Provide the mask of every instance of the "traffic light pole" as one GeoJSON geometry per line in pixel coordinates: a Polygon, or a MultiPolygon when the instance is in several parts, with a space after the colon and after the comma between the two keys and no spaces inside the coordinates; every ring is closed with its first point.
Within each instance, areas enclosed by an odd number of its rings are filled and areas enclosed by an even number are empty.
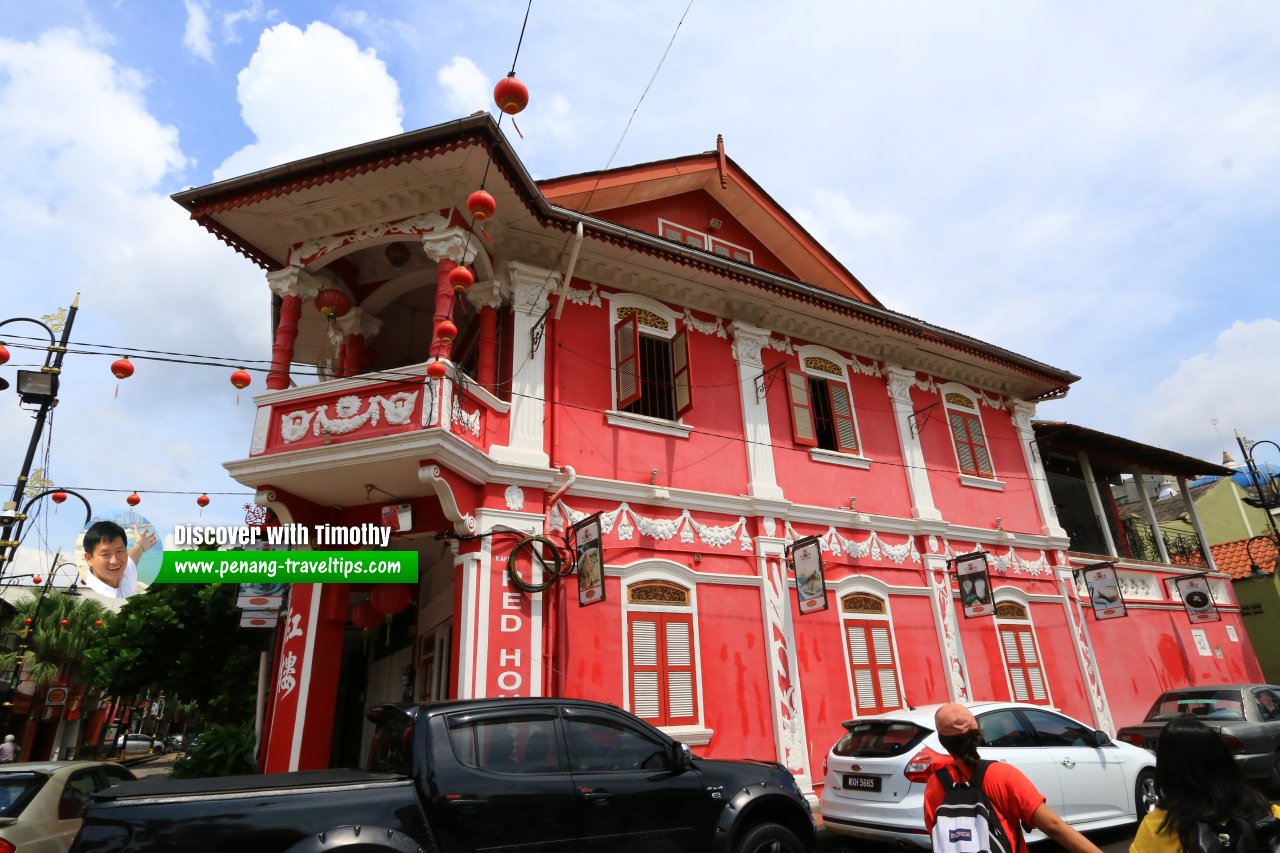
{"type": "Polygon", "coordinates": [[[44,323],[30,318],[13,318],[0,323],[0,327],[17,322],[32,323],[41,327],[49,334],[50,343],[41,372],[52,375],[54,394],[48,399],[42,401],[37,412],[31,437],[22,468],[16,480],[11,501],[5,505],[5,514],[0,517],[1,530],[5,533],[13,533],[13,538],[0,539],[0,579],[3,579],[9,565],[16,555],[20,540],[17,535],[26,516],[19,511],[30,473],[50,411],[56,403],[57,379],[61,372],[62,361],[66,352],[71,330],[78,308],[78,293],[73,301],[61,330],[62,334],[60,342],[55,340],[53,329],[44,323]],[[12,516],[7,515],[9,510],[13,512],[12,516]],[[16,522],[18,527],[11,526],[16,522]]]}

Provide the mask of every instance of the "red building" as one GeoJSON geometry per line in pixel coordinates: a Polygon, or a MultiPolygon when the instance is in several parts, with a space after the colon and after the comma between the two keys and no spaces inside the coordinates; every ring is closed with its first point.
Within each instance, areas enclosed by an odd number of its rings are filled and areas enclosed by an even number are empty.
{"type": "MultiPolygon", "coordinates": [[[[359,760],[361,706],[385,699],[550,694],[609,700],[651,720],[710,757],[777,757],[811,790],[842,720],[911,703],[1012,698],[1047,704],[1111,730],[1150,696],[1123,696],[1125,681],[1099,678],[1109,656],[1078,600],[1068,534],[1060,527],[1030,420],[1039,401],[1062,396],[1076,375],[888,309],[719,148],[705,154],[535,183],[488,115],[479,115],[175,195],[196,221],[265,270],[275,309],[274,365],[245,457],[226,466],[283,524],[379,523],[386,505],[409,505],[412,526],[395,534],[391,547],[419,551],[422,573],[415,605],[369,644],[349,620],[368,586],[294,586],[281,629],[263,755],[267,770],[322,767],[359,760]],[[600,512],[604,569],[604,601],[581,606],[574,577],[532,596],[516,590],[507,572],[512,536],[466,537],[507,529],[551,535],[600,512]],[[821,536],[827,608],[801,615],[784,556],[789,543],[821,536]],[[995,615],[965,619],[948,560],[977,550],[989,556],[995,615]],[[467,197],[483,184],[496,200],[496,214],[470,228],[467,197]],[[477,282],[455,301],[449,273],[464,264],[477,282]],[[320,299],[352,306],[332,321],[311,306],[320,299]],[[450,365],[442,380],[426,376],[436,359],[450,365]]],[[[1132,648],[1189,642],[1173,629],[1176,600],[1134,609],[1113,643],[1132,648]]],[[[1258,670],[1251,649],[1235,643],[1205,664],[1224,679],[1258,670]]],[[[1166,578],[1188,569],[1135,562],[1128,571],[1166,578]]]]}

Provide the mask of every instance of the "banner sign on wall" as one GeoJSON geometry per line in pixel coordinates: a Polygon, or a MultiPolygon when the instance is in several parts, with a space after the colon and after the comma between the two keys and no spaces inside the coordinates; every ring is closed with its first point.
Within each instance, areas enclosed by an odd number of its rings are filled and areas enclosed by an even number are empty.
{"type": "Polygon", "coordinates": [[[1221,617],[1213,600],[1207,578],[1203,576],[1190,576],[1175,579],[1174,584],[1182,600],[1189,619],[1192,623],[1199,623],[1220,621],[1221,617]]]}
{"type": "Polygon", "coordinates": [[[958,556],[952,561],[956,570],[964,615],[969,618],[995,615],[995,611],[988,569],[987,556],[984,552],[976,552],[958,556]]]}
{"type": "Polygon", "coordinates": [[[821,545],[818,537],[812,536],[795,541],[789,549],[791,568],[795,575],[799,612],[803,614],[824,610],[828,607],[821,553],[821,545]]]}
{"type": "Polygon", "coordinates": [[[1103,620],[1127,616],[1127,609],[1120,590],[1118,577],[1113,564],[1099,564],[1084,570],[1084,577],[1090,603],[1096,619],[1103,620]]]}
{"type": "Polygon", "coordinates": [[[597,513],[573,524],[575,568],[577,575],[580,607],[605,601],[600,515],[597,513]]]}

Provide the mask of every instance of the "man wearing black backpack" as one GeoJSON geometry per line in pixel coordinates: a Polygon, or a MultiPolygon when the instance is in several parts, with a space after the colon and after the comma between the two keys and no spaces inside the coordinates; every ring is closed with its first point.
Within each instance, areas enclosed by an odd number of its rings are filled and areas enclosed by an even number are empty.
{"type": "Polygon", "coordinates": [[[1022,772],[1008,763],[983,761],[976,752],[982,733],[972,713],[962,705],[953,703],[942,706],[935,715],[935,726],[941,743],[955,761],[934,773],[927,784],[924,797],[926,828],[931,832],[934,853],[1028,853],[1022,827],[1038,829],[1070,853],[1101,853],[1100,849],[1067,823],[1046,804],[1046,799],[1022,772]]]}

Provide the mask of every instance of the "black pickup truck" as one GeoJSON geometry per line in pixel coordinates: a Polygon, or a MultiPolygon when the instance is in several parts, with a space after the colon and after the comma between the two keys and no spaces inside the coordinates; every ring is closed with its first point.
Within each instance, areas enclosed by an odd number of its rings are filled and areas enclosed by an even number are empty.
{"type": "Polygon", "coordinates": [[[377,728],[370,751],[371,771],[333,770],[195,780],[150,779],[118,785],[96,795],[71,853],[151,853],[159,851],[258,853],[471,853],[475,851],[631,851],[649,853],[800,853],[815,845],[815,830],[809,807],[789,771],[773,762],[712,760],[694,757],[687,747],[615,706],[570,699],[494,699],[377,707],[369,713],[377,728]]]}

